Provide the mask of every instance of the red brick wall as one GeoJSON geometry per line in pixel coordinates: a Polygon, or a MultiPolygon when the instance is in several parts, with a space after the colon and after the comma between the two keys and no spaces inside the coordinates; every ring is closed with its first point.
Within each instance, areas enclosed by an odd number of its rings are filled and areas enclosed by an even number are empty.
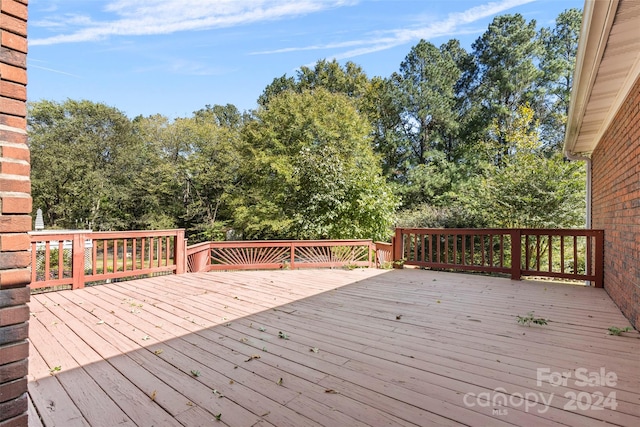
{"type": "Polygon", "coordinates": [[[640,78],[638,78],[628,97],[592,155],[593,198],[592,207],[592,228],[605,230],[605,248],[604,287],[636,329],[640,329],[640,78]]]}
{"type": "Polygon", "coordinates": [[[28,328],[29,310],[26,304],[29,299],[30,263],[29,240],[27,232],[31,230],[31,210],[29,148],[27,144],[26,119],[27,0],[0,0],[0,426],[27,426],[27,388],[28,328]]]}

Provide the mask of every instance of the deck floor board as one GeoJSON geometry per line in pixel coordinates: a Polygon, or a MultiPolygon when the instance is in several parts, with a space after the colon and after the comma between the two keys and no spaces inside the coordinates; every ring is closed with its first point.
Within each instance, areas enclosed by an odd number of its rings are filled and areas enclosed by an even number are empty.
{"type": "Polygon", "coordinates": [[[603,290],[551,282],[513,281],[502,278],[411,269],[389,270],[315,270],[219,272],[164,276],[97,286],[79,290],[33,295],[31,300],[30,415],[32,426],[152,426],[418,426],[441,425],[541,426],[640,425],[640,335],[635,331],[618,336],[607,335],[607,327],[630,325],[603,290]],[[530,313],[550,320],[547,326],[519,326],[515,316],[530,313]],[[538,368],[569,376],[561,386],[538,380],[538,368]],[[578,381],[580,371],[595,381],[601,371],[609,375],[609,384],[584,385],[578,381]]]}

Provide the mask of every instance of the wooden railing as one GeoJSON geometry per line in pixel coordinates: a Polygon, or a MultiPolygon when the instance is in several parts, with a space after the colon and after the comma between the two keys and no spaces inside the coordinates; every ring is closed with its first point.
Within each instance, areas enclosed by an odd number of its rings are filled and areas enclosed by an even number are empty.
{"type": "Polygon", "coordinates": [[[31,232],[32,258],[32,289],[63,286],[75,289],[83,287],[87,283],[160,274],[225,270],[360,267],[398,267],[405,265],[458,271],[463,270],[510,274],[515,281],[523,276],[536,276],[591,281],[598,287],[603,286],[603,230],[550,229],[419,229],[397,228],[392,243],[373,242],[369,240],[249,241],[206,242],[187,247],[183,230],[102,232],[81,231],[31,232]]]}
{"type": "Polygon", "coordinates": [[[598,287],[603,287],[603,230],[553,229],[415,229],[397,228],[394,239],[394,261],[396,265],[403,264],[438,269],[504,273],[510,274],[512,279],[518,280],[523,276],[547,277],[591,281],[598,287]]]}
{"type": "Polygon", "coordinates": [[[69,231],[31,232],[32,266],[32,289],[63,286],[70,286],[75,289],[84,287],[86,283],[104,281],[127,277],[135,277],[166,273],[179,274],[185,272],[185,250],[184,230],[159,230],[155,231],[123,231],[113,232],[69,231]]]}
{"type": "Polygon", "coordinates": [[[276,269],[355,267],[374,267],[376,247],[371,240],[308,240],[304,241],[238,241],[208,242],[195,245],[187,248],[187,268],[189,272],[197,272],[217,270],[276,269]]]}
{"type": "Polygon", "coordinates": [[[393,244],[384,242],[375,242],[374,245],[376,257],[376,268],[390,268],[393,264],[393,244]]]}

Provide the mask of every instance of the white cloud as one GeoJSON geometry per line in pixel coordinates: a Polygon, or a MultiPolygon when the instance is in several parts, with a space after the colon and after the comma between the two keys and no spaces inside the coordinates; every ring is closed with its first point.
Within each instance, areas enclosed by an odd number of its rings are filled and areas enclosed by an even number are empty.
{"type": "Polygon", "coordinates": [[[138,0],[134,2],[127,0],[113,0],[104,7],[105,12],[116,17],[112,20],[96,20],[86,16],[74,15],[64,15],[42,21],[37,21],[29,24],[60,30],[60,34],[50,37],[30,40],[30,45],[48,45],[61,43],[86,42],[101,40],[114,36],[135,36],[165,34],[183,31],[201,30],[242,25],[256,22],[280,19],[323,11],[327,9],[352,5],[358,2],[354,0],[138,0]]]}
{"type": "Polygon", "coordinates": [[[311,50],[336,49],[352,46],[356,48],[332,56],[331,59],[341,60],[388,49],[422,39],[428,40],[433,38],[468,33],[475,30],[470,30],[464,26],[484,18],[498,14],[517,6],[532,2],[537,0],[503,0],[489,3],[471,8],[461,12],[452,13],[442,20],[434,22],[433,17],[429,17],[428,23],[411,29],[398,29],[375,33],[364,39],[338,43],[298,47],[291,47],[268,51],[254,52],[254,54],[269,54],[311,50]]]}

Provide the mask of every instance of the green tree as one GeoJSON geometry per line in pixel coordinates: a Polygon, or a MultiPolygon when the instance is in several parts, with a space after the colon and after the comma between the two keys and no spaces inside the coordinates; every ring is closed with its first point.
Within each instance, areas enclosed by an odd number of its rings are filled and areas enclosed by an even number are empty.
{"type": "Polygon", "coordinates": [[[46,226],[71,228],[83,226],[88,222],[96,229],[122,229],[130,226],[122,212],[123,195],[127,193],[129,183],[137,171],[137,141],[133,136],[131,123],[125,115],[116,109],[99,103],[68,100],[62,103],[42,101],[30,105],[28,125],[32,158],[32,192],[34,200],[34,209],[42,208],[46,226]]]}
{"type": "Polygon", "coordinates": [[[126,195],[127,204],[125,213],[130,216],[130,222],[135,229],[169,229],[181,226],[179,219],[183,208],[183,192],[184,182],[178,168],[180,163],[176,159],[176,150],[173,143],[168,145],[168,140],[175,140],[175,136],[171,138],[167,136],[173,134],[172,124],[167,117],[160,115],[155,115],[147,117],[137,116],[132,122],[134,135],[140,142],[138,150],[135,154],[138,161],[137,167],[138,172],[130,182],[130,190],[126,195]]]}
{"type": "Polygon", "coordinates": [[[271,99],[268,108],[261,108],[256,113],[257,120],[245,126],[246,149],[244,170],[241,174],[241,183],[234,205],[235,224],[247,238],[285,238],[306,239],[329,238],[384,238],[388,235],[396,200],[380,173],[380,166],[370,144],[370,129],[366,119],[360,115],[349,98],[344,95],[331,93],[322,87],[310,91],[286,91],[271,99]]]}
{"type": "Polygon", "coordinates": [[[479,68],[479,83],[475,92],[474,102],[482,106],[484,123],[493,123],[492,127],[487,130],[485,138],[492,138],[502,150],[497,153],[496,163],[500,161],[510,148],[506,140],[501,137],[512,126],[511,122],[520,106],[530,103],[535,94],[535,85],[540,75],[540,71],[536,66],[536,61],[540,52],[540,43],[536,35],[536,24],[534,20],[528,22],[519,14],[503,15],[495,17],[485,33],[472,44],[479,68]]]}
{"type": "Polygon", "coordinates": [[[301,66],[294,77],[283,76],[275,79],[267,86],[258,100],[258,104],[263,108],[267,107],[271,99],[288,90],[292,90],[298,93],[315,89],[322,88],[330,92],[343,94],[355,100],[365,96],[369,82],[368,78],[360,66],[349,60],[343,67],[336,60],[328,61],[324,59],[318,61],[313,68],[301,66]]]}
{"type": "Polygon", "coordinates": [[[542,139],[546,148],[552,151],[560,151],[563,142],[570,101],[570,95],[573,85],[573,75],[582,20],[582,12],[577,9],[567,9],[557,17],[555,27],[551,29],[543,28],[539,35],[544,47],[539,65],[542,72],[542,81],[541,85],[544,91],[544,110],[541,115],[541,121],[542,139]]]}
{"type": "MultiPolygon", "coordinates": [[[[492,227],[537,228],[556,228],[581,226],[584,222],[585,191],[584,186],[584,171],[579,163],[565,161],[559,153],[548,158],[544,154],[537,134],[533,111],[530,107],[520,107],[510,127],[501,136],[512,148],[504,158],[501,167],[488,167],[485,174],[467,189],[466,201],[476,211],[483,215],[487,224],[492,227]]],[[[494,120],[493,127],[495,132],[499,124],[494,120]]]]}
{"type": "Polygon", "coordinates": [[[434,150],[442,152],[449,158],[454,154],[448,151],[451,134],[456,132],[457,124],[455,118],[455,101],[454,86],[462,74],[448,51],[440,50],[431,43],[421,40],[410,52],[400,66],[400,73],[394,73],[391,79],[396,90],[395,99],[399,104],[403,131],[408,147],[411,152],[414,165],[425,165],[429,160],[429,151],[434,150]]]}
{"type": "Polygon", "coordinates": [[[184,197],[184,210],[181,216],[183,225],[188,230],[190,239],[197,241],[218,240],[223,238],[232,215],[229,204],[239,179],[239,169],[246,159],[242,158],[240,152],[242,143],[241,134],[242,127],[223,122],[222,126],[214,121],[203,121],[197,118],[179,120],[178,125],[182,138],[188,138],[191,146],[191,152],[185,163],[180,169],[186,182],[184,197]]]}

